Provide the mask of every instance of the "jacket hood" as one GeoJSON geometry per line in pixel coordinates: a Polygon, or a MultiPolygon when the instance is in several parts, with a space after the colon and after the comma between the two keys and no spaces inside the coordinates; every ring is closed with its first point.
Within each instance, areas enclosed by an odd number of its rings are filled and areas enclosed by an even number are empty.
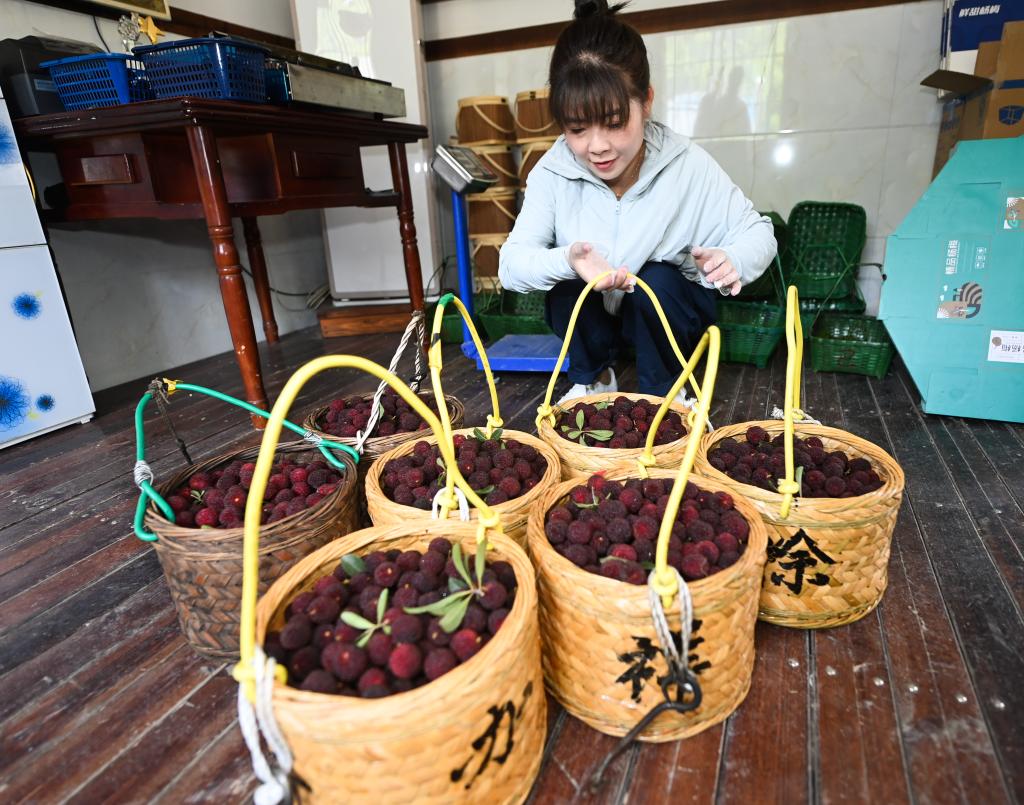
{"type": "MultiPolygon", "coordinates": [[[[628,190],[630,194],[641,194],[664,168],[670,164],[679,154],[686,151],[690,144],[690,139],[673,131],[660,123],[648,119],[644,128],[644,140],[647,151],[637,182],[628,190]]],[[[566,142],[564,135],[560,135],[554,144],[542,164],[548,170],[566,179],[586,181],[605,188],[604,182],[592,173],[586,165],[580,163],[566,142]]]]}

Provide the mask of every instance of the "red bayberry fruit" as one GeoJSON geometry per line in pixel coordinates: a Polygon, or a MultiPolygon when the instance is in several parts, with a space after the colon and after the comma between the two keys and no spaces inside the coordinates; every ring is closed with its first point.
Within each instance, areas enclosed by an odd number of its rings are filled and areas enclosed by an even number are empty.
{"type": "Polygon", "coordinates": [[[391,636],[395,643],[415,643],[419,641],[423,634],[423,628],[419,617],[408,614],[401,614],[392,621],[391,626],[391,636]]]}
{"type": "Polygon", "coordinates": [[[281,632],[280,643],[287,650],[294,651],[308,644],[312,635],[312,625],[310,619],[303,614],[294,614],[287,622],[281,632]]]}
{"type": "Polygon", "coordinates": [[[323,649],[320,658],[322,665],[339,679],[348,682],[354,682],[361,676],[368,666],[368,657],[364,650],[352,644],[339,642],[332,642],[323,649]]]}
{"type": "Polygon", "coordinates": [[[450,643],[450,647],[461,662],[465,662],[477,653],[482,646],[482,638],[478,633],[470,629],[464,628],[453,634],[450,643]]]}
{"type": "Polygon", "coordinates": [[[447,648],[434,648],[427,653],[423,666],[423,671],[428,681],[433,681],[454,668],[458,664],[458,660],[454,652],[447,648]]]}
{"type": "Polygon", "coordinates": [[[388,661],[388,668],[394,676],[400,679],[412,679],[419,673],[422,667],[422,654],[418,646],[413,643],[403,643],[395,646],[388,661]]]}
{"type": "Polygon", "coordinates": [[[684,557],[682,560],[680,569],[682,574],[687,581],[697,580],[707,576],[710,568],[707,557],[701,552],[697,552],[684,557]]]}
{"type": "Polygon", "coordinates": [[[213,508],[205,507],[196,512],[194,521],[196,525],[201,527],[205,526],[210,527],[214,527],[218,525],[219,519],[219,512],[213,508]]]}

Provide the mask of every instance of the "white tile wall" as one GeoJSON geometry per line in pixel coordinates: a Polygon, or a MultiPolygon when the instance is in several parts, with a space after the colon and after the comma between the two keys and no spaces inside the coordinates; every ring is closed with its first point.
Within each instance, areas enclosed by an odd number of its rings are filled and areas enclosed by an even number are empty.
{"type": "MultiPolygon", "coordinates": [[[[799,200],[848,201],[862,205],[867,212],[869,241],[863,256],[864,262],[883,262],[885,237],[896,227],[929,183],[939,117],[935,94],[919,86],[919,80],[938,66],[942,0],[930,0],[883,7],[644,36],[651,61],[656,117],[703,144],[761,210],[773,209],[785,217],[799,200]]],[[[453,134],[458,98],[472,95],[514,94],[545,85],[550,47],[427,63],[434,137],[440,140],[453,134]]],[[[504,19],[501,2],[454,0],[425,6],[425,29],[448,36],[567,19],[571,5],[533,0],[515,4],[515,19],[504,19]]],[[[866,269],[861,282],[871,313],[877,309],[878,271],[866,269]]]]}

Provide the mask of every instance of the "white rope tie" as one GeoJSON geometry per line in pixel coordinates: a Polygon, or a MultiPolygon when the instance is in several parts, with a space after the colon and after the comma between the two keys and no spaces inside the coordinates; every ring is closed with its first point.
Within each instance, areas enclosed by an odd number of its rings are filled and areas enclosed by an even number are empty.
{"type": "MultiPolygon", "coordinates": [[[[805,412],[801,410],[796,412],[798,421],[805,423],[820,425],[822,424],[820,421],[812,417],[805,412]]],[[[777,406],[773,406],[771,417],[773,419],[785,419],[785,410],[777,406]]]]}
{"type": "Polygon", "coordinates": [[[652,611],[652,618],[657,636],[670,669],[674,667],[687,668],[693,613],[692,598],[686,582],[675,568],[671,568],[675,574],[677,579],[681,627],[681,655],[674,642],[661,601],[661,596],[655,591],[654,584],[656,572],[652,571],[648,578],[648,596],[652,611]]]}
{"type": "Polygon", "coordinates": [[[319,435],[307,429],[303,435],[304,440],[318,447],[322,446],[324,439],[319,435]]]}
{"type": "MultiPolygon", "coordinates": [[[[468,499],[462,490],[458,487],[454,487],[452,491],[454,492],[458,501],[460,516],[460,520],[465,521],[470,521],[470,509],[468,499]]],[[[441,488],[435,495],[432,501],[431,513],[433,519],[438,519],[443,496],[447,494],[447,488],[441,488]]]]}
{"type": "Polygon", "coordinates": [[[141,488],[143,482],[147,482],[152,483],[155,477],[153,471],[146,461],[142,460],[137,460],[134,466],[133,471],[134,482],[136,486],[141,488]]]}
{"type": "Polygon", "coordinates": [[[276,662],[256,646],[253,661],[256,690],[255,708],[245,695],[244,686],[240,685],[238,695],[238,716],[240,728],[252,759],[253,770],[260,784],[254,793],[254,802],[258,805],[274,805],[291,800],[289,775],[292,768],[293,758],[273,715],[272,694],[276,662]],[[261,732],[276,762],[272,767],[264,755],[260,743],[261,732]]]}
{"type": "MultiPolygon", "coordinates": [[[[396,351],[393,356],[388,368],[388,373],[394,376],[401,358],[413,332],[417,332],[420,336],[420,343],[417,347],[416,354],[416,370],[419,377],[421,368],[421,361],[420,352],[422,348],[423,318],[423,311],[414,311],[412,317],[403,334],[396,351]]],[[[387,380],[382,380],[376,390],[372,401],[370,417],[364,430],[357,432],[356,451],[362,455],[366,441],[370,436],[379,418],[381,411],[380,400],[389,385],[387,380]]],[[[414,391],[418,391],[418,382],[417,387],[414,391]]]]}

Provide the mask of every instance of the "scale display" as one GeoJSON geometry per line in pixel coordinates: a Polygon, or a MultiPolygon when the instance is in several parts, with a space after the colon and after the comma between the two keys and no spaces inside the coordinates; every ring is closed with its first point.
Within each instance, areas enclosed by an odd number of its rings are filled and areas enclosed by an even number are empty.
{"type": "Polygon", "coordinates": [[[435,150],[435,156],[431,163],[434,171],[455,193],[465,194],[481,192],[498,183],[498,176],[480,160],[479,156],[468,147],[438,144],[435,150]]]}

